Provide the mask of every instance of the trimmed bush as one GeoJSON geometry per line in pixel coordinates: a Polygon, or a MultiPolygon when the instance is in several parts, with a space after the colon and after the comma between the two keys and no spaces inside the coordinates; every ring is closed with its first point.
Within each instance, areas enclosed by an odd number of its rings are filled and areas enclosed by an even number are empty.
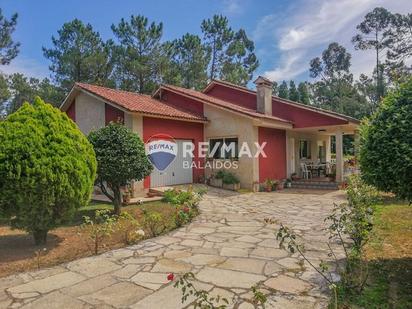
{"type": "Polygon", "coordinates": [[[74,123],[62,112],[36,97],[33,105],[26,103],[16,112],[8,116],[6,120],[0,123],[0,216],[11,219],[11,227],[25,230],[33,235],[36,244],[42,244],[46,242],[48,231],[64,221],[71,218],[77,209],[88,204],[96,172],[96,160],[92,146],[74,123]]]}
{"type": "Polygon", "coordinates": [[[222,179],[223,184],[236,184],[240,182],[236,175],[233,174],[233,173],[223,170],[219,170],[216,174],[215,178],[218,179],[222,179]]]}
{"type": "Polygon", "coordinates": [[[361,131],[360,166],[364,180],[378,189],[382,191],[395,193],[399,197],[412,201],[412,78],[387,95],[373,116],[362,124],[361,131]]]}
{"type": "Polygon", "coordinates": [[[93,146],[95,151],[98,164],[97,177],[96,183],[102,191],[113,203],[115,213],[119,216],[121,209],[121,188],[127,185],[133,180],[139,181],[150,174],[153,168],[146,154],[144,145],[139,136],[121,124],[115,123],[110,123],[109,125],[96,131],[90,133],[89,140],[93,146]]]}

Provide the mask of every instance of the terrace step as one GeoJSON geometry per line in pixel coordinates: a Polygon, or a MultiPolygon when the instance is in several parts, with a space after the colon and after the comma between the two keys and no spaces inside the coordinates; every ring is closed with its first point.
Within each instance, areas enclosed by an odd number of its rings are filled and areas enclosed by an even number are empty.
{"type": "Polygon", "coordinates": [[[166,186],[168,187],[161,187],[151,188],[149,189],[149,193],[156,196],[163,196],[165,191],[170,190],[174,189],[172,188],[174,187],[170,187],[166,186]]]}
{"type": "Polygon", "coordinates": [[[338,190],[339,188],[338,184],[334,182],[318,181],[292,181],[292,183],[291,187],[297,189],[309,189],[328,190],[338,190]]]}

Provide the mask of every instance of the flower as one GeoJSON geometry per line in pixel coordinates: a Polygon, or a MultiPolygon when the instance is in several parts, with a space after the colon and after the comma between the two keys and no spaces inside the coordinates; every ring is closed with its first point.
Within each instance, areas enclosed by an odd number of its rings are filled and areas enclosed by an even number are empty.
{"type": "Polygon", "coordinates": [[[145,236],[145,232],[141,229],[140,229],[136,231],[136,234],[140,236],[145,236]]]}
{"type": "Polygon", "coordinates": [[[184,207],[183,210],[186,214],[187,213],[190,211],[189,207],[184,207]]]}
{"type": "Polygon", "coordinates": [[[172,281],[174,280],[174,275],[175,274],[171,273],[167,276],[167,280],[172,281]]]}

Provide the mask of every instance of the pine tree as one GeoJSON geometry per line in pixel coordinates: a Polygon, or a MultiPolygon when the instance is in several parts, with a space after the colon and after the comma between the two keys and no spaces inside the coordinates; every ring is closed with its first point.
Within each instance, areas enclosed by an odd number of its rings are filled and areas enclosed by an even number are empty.
{"type": "Polygon", "coordinates": [[[387,49],[390,42],[387,33],[391,26],[392,14],[386,8],[378,7],[366,15],[364,20],[355,28],[360,32],[351,39],[356,49],[364,50],[373,49],[375,50],[376,65],[375,69],[377,73],[376,78],[376,96],[378,100],[385,95],[383,76],[383,68],[380,59],[383,52],[387,49]]]}
{"type": "Polygon", "coordinates": [[[278,84],[276,81],[274,81],[272,87],[272,92],[274,96],[278,96],[279,85],[278,84]]]}
{"type": "Polygon", "coordinates": [[[6,107],[6,114],[10,114],[16,111],[26,102],[33,102],[36,96],[39,96],[43,98],[45,102],[49,103],[57,107],[60,105],[64,98],[64,92],[59,88],[51,83],[49,79],[46,78],[42,80],[31,77],[27,77],[20,73],[14,73],[8,77],[7,86],[10,93],[7,106],[6,107]]]}
{"type": "Polygon", "coordinates": [[[297,89],[294,81],[292,79],[289,83],[289,99],[293,101],[298,102],[299,100],[299,93],[297,89]]]}
{"type": "Polygon", "coordinates": [[[390,78],[394,79],[410,74],[412,70],[412,66],[405,63],[405,62],[412,57],[412,13],[403,15],[401,14],[393,14],[391,20],[391,26],[389,30],[384,33],[388,39],[388,48],[386,65],[388,68],[390,78]]]}
{"type": "MultiPolygon", "coordinates": [[[[7,65],[18,55],[19,51],[20,43],[13,41],[12,35],[15,30],[18,16],[15,12],[9,20],[4,17],[4,16],[0,7],[0,65],[7,65]]],[[[7,103],[11,95],[10,91],[8,87],[8,77],[0,71],[0,120],[6,116],[7,112],[8,105],[7,103]]]]}
{"type": "Polygon", "coordinates": [[[289,97],[289,93],[288,86],[286,82],[287,81],[283,81],[278,88],[278,96],[281,98],[288,99],[289,97]]]}
{"type": "Polygon", "coordinates": [[[206,86],[207,82],[207,68],[210,57],[209,51],[202,43],[199,36],[187,33],[183,37],[172,42],[171,49],[173,50],[172,61],[175,68],[170,70],[171,71],[175,79],[178,74],[177,84],[186,88],[200,90],[206,86]]]}
{"type": "Polygon", "coordinates": [[[3,15],[0,7],[0,65],[7,65],[18,55],[19,51],[20,43],[13,41],[12,34],[15,30],[15,28],[17,23],[18,13],[13,14],[10,20],[6,19],[3,15]]]}
{"type": "Polygon", "coordinates": [[[366,115],[370,112],[370,107],[365,97],[360,95],[353,83],[353,76],[349,71],[350,66],[351,56],[344,47],[333,41],[322,53],[321,57],[316,57],[310,61],[310,76],[313,78],[321,78],[312,85],[312,90],[315,106],[345,114],[359,119],[366,115]]]}
{"type": "Polygon", "coordinates": [[[224,63],[226,59],[226,49],[232,40],[234,36],[234,31],[229,27],[227,18],[221,15],[214,15],[211,19],[203,20],[201,24],[201,30],[203,34],[206,46],[210,49],[211,55],[211,60],[209,66],[209,73],[208,75],[210,80],[220,78],[222,68],[224,63]]]}
{"type": "Polygon", "coordinates": [[[298,101],[306,105],[309,105],[310,103],[310,99],[308,89],[306,82],[300,82],[298,86],[299,99],[298,101]]]}
{"type": "Polygon", "coordinates": [[[210,51],[211,58],[208,68],[208,76],[210,80],[215,79],[220,79],[244,86],[251,80],[253,73],[257,68],[259,63],[254,52],[254,43],[248,37],[244,29],[239,29],[236,33],[229,25],[228,19],[221,15],[215,15],[210,19],[202,20],[201,28],[203,35],[205,45],[210,51]]]}
{"type": "Polygon", "coordinates": [[[67,92],[73,86],[74,82],[83,82],[111,86],[113,85],[111,78],[112,71],[111,42],[105,43],[101,38],[98,32],[95,32],[90,24],[85,25],[82,21],[75,19],[73,21],[63,24],[62,28],[58,31],[58,37],[52,37],[53,48],[49,48],[43,47],[44,56],[52,62],[49,68],[54,73],[54,78],[58,85],[67,92]]]}
{"type": "Polygon", "coordinates": [[[163,32],[163,24],[149,23],[147,18],[141,15],[136,16],[132,15],[129,22],[122,18],[120,22],[117,26],[113,25],[111,28],[119,43],[115,48],[116,70],[116,79],[121,89],[143,93],[151,93],[155,88],[157,83],[160,81],[161,69],[163,61],[162,52],[162,46],[160,42],[163,32]]]}
{"type": "Polygon", "coordinates": [[[225,80],[238,85],[246,86],[248,82],[252,79],[253,73],[257,68],[259,64],[256,56],[253,51],[254,51],[254,43],[247,37],[246,32],[241,28],[234,36],[233,41],[229,45],[226,51],[226,60],[222,68],[222,74],[221,79],[225,80]]]}
{"type": "Polygon", "coordinates": [[[0,73],[0,122],[7,114],[7,104],[6,104],[11,95],[10,91],[8,86],[7,77],[6,75],[0,73]]]}

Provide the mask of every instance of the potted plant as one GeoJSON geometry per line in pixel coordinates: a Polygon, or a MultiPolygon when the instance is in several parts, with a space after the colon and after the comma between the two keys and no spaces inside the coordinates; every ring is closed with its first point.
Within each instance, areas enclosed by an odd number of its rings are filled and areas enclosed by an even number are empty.
{"type": "Polygon", "coordinates": [[[288,178],[287,180],[286,178],[285,184],[286,189],[287,188],[291,188],[292,184],[292,180],[288,178]]]}
{"type": "Polygon", "coordinates": [[[285,181],[283,180],[279,180],[281,181],[277,181],[276,190],[283,190],[285,185],[285,181]]]}
{"type": "Polygon", "coordinates": [[[272,191],[276,191],[278,187],[279,182],[280,181],[275,179],[273,180],[272,181],[272,191]]]}
{"type": "Polygon", "coordinates": [[[273,180],[268,178],[268,179],[265,180],[265,184],[264,182],[266,192],[271,192],[273,190],[273,186],[274,184],[273,180]]]}
{"type": "Polygon", "coordinates": [[[240,182],[238,178],[233,174],[227,171],[222,179],[223,184],[223,188],[226,189],[234,191],[236,191],[240,189],[240,182]]]}
{"type": "Polygon", "coordinates": [[[213,175],[210,180],[210,185],[214,187],[219,187],[220,189],[223,185],[223,178],[225,174],[226,173],[222,170],[219,171],[215,174],[217,175],[213,175]]]}

